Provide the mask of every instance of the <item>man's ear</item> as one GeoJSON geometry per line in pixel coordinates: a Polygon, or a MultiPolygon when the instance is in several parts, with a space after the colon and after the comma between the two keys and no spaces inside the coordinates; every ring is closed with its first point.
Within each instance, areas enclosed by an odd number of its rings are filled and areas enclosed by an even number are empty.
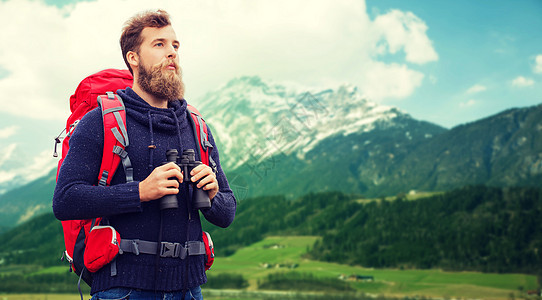
{"type": "Polygon", "coordinates": [[[138,68],[139,64],[139,56],[136,52],[132,51],[128,51],[130,52],[127,52],[126,57],[129,64],[131,65],[132,69],[134,69],[138,68]]]}

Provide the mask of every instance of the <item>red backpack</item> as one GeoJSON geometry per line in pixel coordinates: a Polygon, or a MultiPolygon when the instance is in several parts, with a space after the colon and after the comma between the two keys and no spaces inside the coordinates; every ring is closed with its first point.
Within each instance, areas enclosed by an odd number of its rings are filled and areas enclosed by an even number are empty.
{"type": "MultiPolygon", "coordinates": [[[[125,108],[121,98],[112,92],[121,89],[132,86],[133,78],[128,70],[107,69],[86,77],[80,83],[75,92],[70,98],[70,109],[72,113],[68,119],[65,130],[66,134],[62,142],[62,156],[58,163],[57,176],[63,161],[69,150],[69,140],[77,124],[86,113],[99,106],[101,107],[104,127],[104,144],[102,161],[99,176],[99,185],[109,185],[118,166],[122,163],[126,176],[127,182],[133,181],[133,172],[129,158],[125,150],[129,143],[126,128],[126,119],[125,108]]],[[[100,224],[101,218],[94,219],[62,221],[66,249],[64,255],[71,265],[71,269],[90,286],[92,282],[92,273],[82,271],[86,268],[93,272],[97,271],[89,267],[89,257],[104,254],[114,257],[99,257],[99,260],[112,261],[117,252],[121,237],[113,230],[110,242],[92,243],[90,250],[87,244],[91,231],[94,237],[98,231],[110,233],[109,226],[95,226],[100,224]],[[112,246],[116,247],[116,252],[109,251],[107,248],[112,246]],[[92,230],[93,229],[107,229],[105,230],[92,230]]],[[[208,139],[207,127],[200,113],[193,107],[188,105],[191,122],[199,149],[200,161],[216,170],[216,165],[209,154],[211,145],[208,139]]],[[[209,270],[214,260],[214,250],[209,234],[204,231],[202,235],[205,246],[205,269],[209,270]]],[[[54,156],[57,157],[56,146],[60,141],[62,133],[56,139],[54,156]]],[[[102,240],[104,235],[100,234],[97,240],[102,240]]]]}

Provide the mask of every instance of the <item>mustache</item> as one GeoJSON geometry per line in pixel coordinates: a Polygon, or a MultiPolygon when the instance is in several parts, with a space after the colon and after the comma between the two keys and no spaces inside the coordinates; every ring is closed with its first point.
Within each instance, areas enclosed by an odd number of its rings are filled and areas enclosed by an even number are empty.
{"type": "Polygon", "coordinates": [[[167,67],[171,65],[174,65],[175,69],[178,70],[180,69],[180,67],[178,63],[174,60],[172,59],[168,59],[159,64],[158,68],[163,68],[167,67]]]}

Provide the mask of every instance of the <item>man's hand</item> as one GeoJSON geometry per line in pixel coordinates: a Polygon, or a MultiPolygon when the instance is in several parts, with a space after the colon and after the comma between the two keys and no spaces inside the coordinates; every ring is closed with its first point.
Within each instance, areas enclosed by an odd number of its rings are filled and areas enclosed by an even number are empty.
{"type": "Polygon", "coordinates": [[[208,192],[209,198],[212,200],[218,192],[219,190],[218,182],[214,173],[210,167],[204,164],[201,164],[191,170],[190,174],[192,182],[196,182],[201,179],[201,181],[197,185],[197,187],[202,189],[208,192]]]}
{"type": "Polygon", "coordinates": [[[144,180],[139,183],[139,193],[141,202],[145,202],[159,199],[166,195],[175,194],[179,194],[179,186],[183,181],[183,177],[179,166],[172,162],[171,162],[154,169],[150,175],[144,180]]]}

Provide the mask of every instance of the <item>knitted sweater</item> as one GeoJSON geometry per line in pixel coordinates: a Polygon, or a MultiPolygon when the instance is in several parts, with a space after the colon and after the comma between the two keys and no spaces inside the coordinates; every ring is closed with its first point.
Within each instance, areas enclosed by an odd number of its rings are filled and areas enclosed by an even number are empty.
{"type": "MultiPolygon", "coordinates": [[[[166,161],[166,150],[177,149],[181,154],[184,149],[196,149],[197,145],[191,125],[187,118],[187,104],[185,100],[170,102],[167,109],[156,108],[151,106],[137,95],[131,88],[117,92],[122,98],[126,107],[127,127],[129,146],[126,148],[134,170],[134,181],[127,184],[122,166],[117,169],[110,186],[98,186],[98,175],[102,158],[104,133],[101,112],[99,108],[87,113],[78,124],[70,140],[70,149],[60,169],[53,199],[53,209],[56,217],[61,220],[86,219],[98,217],[107,217],[111,225],[120,233],[121,239],[137,239],[157,242],[162,221],[162,241],[184,244],[187,240],[202,241],[202,231],[199,213],[194,210],[188,215],[187,199],[191,199],[191,190],[182,184],[178,196],[179,208],[160,211],[159,200],[141,203],[139,196],[139,182],[143,180],[158,166],[166,161]],[[154,149],[148,145],[156,145],[154,149]]],[[[148,290],[169,291],[179,291],[185,288],[185,279],[189,289],[206,283],[203,255],[189,256],[182,260],[178,258],[164,258],[156,259],[156,255],[124,253],[116,258],[117,275],[111,276],[110,267],[106,266],[94,274],[91,293],[115,287],[124,287],[148,290]],[[188,275],[185,271],[188,262],[188,275]]],[[[221,167],[217,149],[212,135],[209,130],[209,139],[213,147],[210,155],[217,164],[217,176],[219,191],[212,201],[212,207],[201,211],[204,217],[210,222],[223,228],[230,225],[235,215],[236,201],[221,167]]]]}

